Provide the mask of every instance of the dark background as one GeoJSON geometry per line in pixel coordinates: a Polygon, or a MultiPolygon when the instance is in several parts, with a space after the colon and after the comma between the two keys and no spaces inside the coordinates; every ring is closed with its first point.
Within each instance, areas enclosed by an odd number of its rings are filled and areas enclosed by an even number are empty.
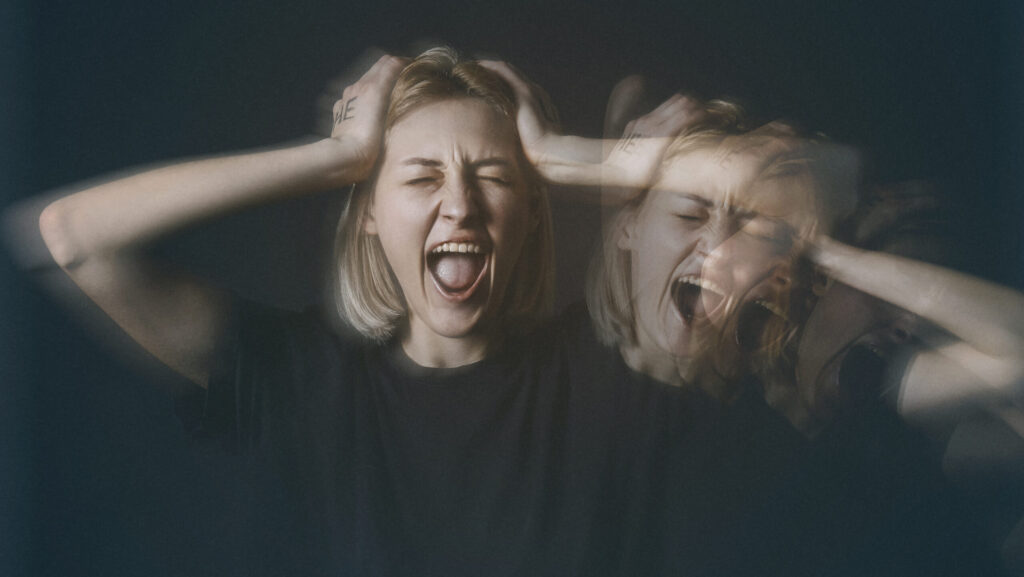
{"type": "MultiPolygon", "coordinates": [[[[850,2],[709,1],[568,5],[528,3],[507,7],[485,2],[182,0],[105,0],[77,3],[31,0],[3,0],[0,17],[0,208],[53,188],[139,164],[273,144],[311,134],[316,120],[316,100],[328,82],[371,46],[404,54],[431,41],[507,58],[549,90],[569,131],[599,135],[605,100],[616,79],[642,71],[664,88],[738,97],[765,119],[786,116],[863,151],[866,176],[881,180],[928,178],[950,190],[961,203],[959,226],[980,273],[1020,288],[1022,267],[1024,83],[1024,4],[1017,2],[880,1],[850,2]]],[[[244,573],[245,557],[261,540],[244,521],[253,496],[233,466],[191,446],[173,415],[173,400],[159,385],[176,384],[174,377],[111,356],[112,341],[91,332],[48,299],[31,274],[19,271],[8,254],[0,256],[0,566],[0,575],[212,575],[244,573]]],[[[166,253],[247,296],[296,308],[316,299],[340,196],[331,194],[247,212],[185,233],[162,248],[166,253]]],[[[598,219],[595,208],[555,201],[562,303],[575,299],[598,219]]]]}

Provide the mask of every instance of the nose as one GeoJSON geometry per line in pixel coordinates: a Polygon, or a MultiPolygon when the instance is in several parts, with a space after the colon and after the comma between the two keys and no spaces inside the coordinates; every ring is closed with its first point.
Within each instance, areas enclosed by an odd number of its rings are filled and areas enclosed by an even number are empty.
{"type": "Polygon", "coordinates": [[[792,263],[787,259],[784,260],[780,259],[771,269],[768,279],[772,286],[779,290],[783,290],[789,287],[792,279],[792,263]]]}
{"type": "Polygon", "coordinates": [[[735,223],[730,219],[717,216],[710,219],[704,228],[695,247],[695,251],[706,258],[732,236],[736,231],[735,223]]]}
{"type": "Polygon", "coordinates": [[[479,215],[479,205],[476,191],[467,178],[461,175],[455,175],[447,178],[442,194],[440,210],[441,215],[444,219],[460,224],[473,219],[479,215]]]}

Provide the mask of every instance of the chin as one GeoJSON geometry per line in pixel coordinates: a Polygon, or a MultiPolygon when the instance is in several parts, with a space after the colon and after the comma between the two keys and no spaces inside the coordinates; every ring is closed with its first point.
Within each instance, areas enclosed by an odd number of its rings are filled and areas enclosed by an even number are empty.
{"type": "Polygon", "coordinates": [[[437,334],[443,337],[450,338],[462,338],[478,334],[483,326],[484,312],[478,311],[463,313],[446,314],[441,318],[437,318],[431,319],[430,328],[437,334]]]}

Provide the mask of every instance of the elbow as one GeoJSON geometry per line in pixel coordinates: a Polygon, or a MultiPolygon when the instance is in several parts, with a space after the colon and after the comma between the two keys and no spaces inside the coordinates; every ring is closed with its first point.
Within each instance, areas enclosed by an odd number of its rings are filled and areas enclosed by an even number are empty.
{"type": "Polygon", "coordinates": [[[38,224],[41,236],[56,264],[62,268],[67,268],[73,266],[79,257],[70,233],[69,215],[59,200],[48,205],[41,211],[38,224]]]}

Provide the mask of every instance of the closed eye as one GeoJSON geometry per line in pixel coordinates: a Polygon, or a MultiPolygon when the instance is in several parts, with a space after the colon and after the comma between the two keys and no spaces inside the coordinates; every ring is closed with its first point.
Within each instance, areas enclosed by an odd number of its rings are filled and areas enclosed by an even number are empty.
{"type": "Polygon", "coordinates": [[[410,185],[418,185],[430,183],[436,181],[436,177],[426,176],[407,180],[405,184],[410,185]]]}
{"type": "Polygon", "coordinates": [[[704,220],[705,216],[701,214],[676,214],[676,217],[684,221],[691,222],[700,222],[704,220]]]}
{"type": "Polygon", "coordinates": [[[480,176],[479,179],[483,181],[490,182],[506,186],[513,184],[511,181],[505,178],[497,176],[480,176]]]}

